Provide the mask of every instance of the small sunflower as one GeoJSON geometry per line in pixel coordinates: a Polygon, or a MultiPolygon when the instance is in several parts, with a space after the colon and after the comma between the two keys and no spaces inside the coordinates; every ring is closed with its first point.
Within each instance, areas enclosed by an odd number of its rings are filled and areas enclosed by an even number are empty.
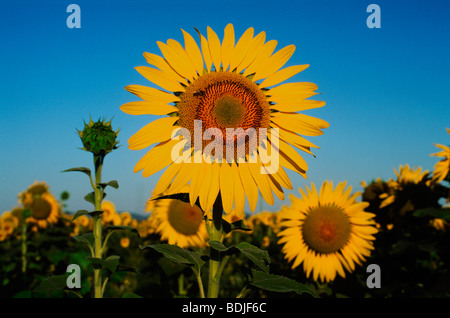
{"type": "Polygon", "coordinates": [[[316,136],[324,133],[320,130],[330,126],[326,121],[299,113],[306,110],[325,106],[324,101],[306,100],[316,94],[317,85],[305,82],[279,84],[306,69],[310,65],[296,65],[282,68],[294,53],[295,45],[289,45],[273,53],[278,42],[274,40],[266,41],[265,31],[254,36],[254,29],[249,27],[236,42],[233,24],[227,24],[222,42],[209,26],[206,37],[197,30],[200,40],[200,47],[191,35],[183,30],[184,46],[170,38],[167,43],[157,42],[163,57],[152,53],[144,53],[145,60],[154,67],[142,66],[136,67],[137,71],[160,89],[138,85],[130,85],[125,88],[143,100],[122,105],[121,110],[127,114],[165,116],[147,124],[128,140],[130,150],[141,150],[155,144],[135,166],[134,173],[143,170],[143,176],[147,177],[167,167],[154,190],[159,194],[169,187],[175,193],[184,186],[190,184],[190,202],[192,206],[198,199],[203,211],[210,211],[217,197],[221,195],[224,210],[227,214],[233,210],[243,212],[246,196],[251,210],[255,210],[259,191],[266,202],[273,204],[275,195],[284,200],[283,188],[292,189],[292,185],[284,168],[294,171],[306,178],[307,163],[293,147],[312,155],[310,148],[319,148],[301,136],[316,136]],[[279,157],[279,169],[274,171],[264,157],[263,148],[267,152],[270,147],[279,157]],[[250,133],[255,132],[258,136],[266,131],[268,137],[255,143],[251,142],[250,133]],[[192,138],[180,140],[172,138],[181,132],[188,132],[192,138]],[[214,130],[213,137],[207,134],[214,130]],[[199,133],[201,140],[197,142],[199,133]]]}
{"type": "Polygon", "coordinates": [[[368,203],[355,201],[359,193],[351,195],[351,185],[345,190],[346,182],[339,183],[333,191],[332,181],[324,181],[319,193],[312,182],[311,190],[306,186],[306,192],[300,188],[301,199],[291,195],[291,206],[283,208],[280,213],[282,231],[278,233],[279,239],[278,244],[284,244],[282,251],[289,262],[293,261],[292,268],[297,268],[301,263],[308,278],[312,272],[315,282],[319,279],[326,282],[333,281],[337,274],[345,278],[345,270],[352,272],[355,268],[355,264],[361,265],[369,255],[373,247],[374,234],[378,232],[373,219],[375,215],[364,211],[368,203]]]}
{"type": "MultiPolygon", "coordinates": [[[[148,223],[151,224],[157,223],[157,227],[156,232],[160,234],[162,240],[167,240],[169,244],[177,245],[184,248],[191,247],[205,247],[208,236],[202,210],[196,205],[192,206],[188,203],[177,199],[156,199],[153,210],[148,223]]],[[[184,190],[189,191],[186,187],[184,190]]]]}
{"type": "Polygon", "coordinates": [[[101,210],[103,211],[102,218],[102,224],[105,225],[113,224],[114,225],[120,225],[121,221],[120,215],[117,213],[115,205],[113,202],[107,200],[103,200],[101,204],[101,210]]]}
{"type": "Polygon", "coordinates": [[[396,180],[391,179],[385,183],[388,185],[388,191],[384,193],[380,194],[379,198],[383,200],[380,204],[380,208],[386,207],[394,202],[398,196],[398,193],[406,188],[411,185],[417,185],[421,183],[429,185],[429,181],[427,178],[430,172],[427,170],[422,171],[422,167],[414,168],[410,168],[408,164],[404,165],[405,166],[400,165],[398,171],[394,168],[394,172],[396,175],[396,180]]]}
{"type": "Polygon", "coordinates": [[[61,215],[61,205],[50,191],[48,185],[44,182],[36,182],[30,186],[27,190],[19,194],[19,200],[25,209],[29,209],[31,214],[26,220],[26,222],[37,226],[42,229],[47,227],[48,225],[57,223],[61,215]]]}
{"type": "MultiPolygon", "coordinates": [[[[434,145],[442,150],[441,151],[436,153],[431,154],[430,156],[440,157],[444,158],[438,162],[434,165],[434,168],[432,180],[439,183],[440,182],[444,180],[449,175],[450,169],[450,147],[444,145],[436,144],[434,145]]],[[[450,129],[446,128],[447,133],[450,135],[450,129]]]]}

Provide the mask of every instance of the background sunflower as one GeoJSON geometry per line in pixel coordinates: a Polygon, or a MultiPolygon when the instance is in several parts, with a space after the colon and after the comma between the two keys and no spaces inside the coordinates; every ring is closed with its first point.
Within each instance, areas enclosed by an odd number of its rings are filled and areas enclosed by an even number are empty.
{"type": "Polygon", "coordinates": [[[308,278],[312,272],[313,280],[320,280],[326,282],[333,281],[337,274],[345,278],[345,270],[351,272],[355,269],[355,265],[361,265],[369,255],[373,248],[374,234],[378,232],[375,226],[374,214],[363,211],[369,204],[365,202],[355,202],[359,193],[351,194],[351,185],[346,189],[346,182],[341,182],[333,190],[333,183],[325,180],[319,193],[312,182],[310,190],[307,186],[305,192],[300,187],[301,199],[291,195],[291,206],[286,208],[279,212],[282,219],[280,226],[284,229],[278,233],[279,239],[278,244],[284,244],[282,251],[289,262],[293,260],[292,269],[303,263],[303,268],[308,278]]]}

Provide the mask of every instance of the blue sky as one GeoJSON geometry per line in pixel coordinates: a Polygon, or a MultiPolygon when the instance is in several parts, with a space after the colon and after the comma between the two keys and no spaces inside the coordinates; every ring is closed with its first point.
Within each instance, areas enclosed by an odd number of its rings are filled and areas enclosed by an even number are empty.
{"type": "MultiPolygon", "coordinates": [[[[233,22],[237,38],[250,26],[258,33],[265,30],[268,39],[278,40],[277,50],[289,44],[296,44],[296,51],[287,65],[311,64],[309,68],[291,80],[317,83],[326,106],[306,113],[327,120],[331,125],[322,136],[307,138],[322,148],[315,151],[316,158],[305,155],[309,168],[307,181],[295,174],[290,175],[295,190],[285,192],[297,194],[297,187],[330,180],[336,183],[346,180],[356,190],[361,190],[360,183],[378,177],[386,179],[394,176],[393,169],[403,163],[431,170],[437,159],[429,155],[437,151],[433,143],[450,144],[445,128],[450,126],[450,102],[447,95],[450,87],[450,21],[450,1],[380,1],[376,0],[262,1],[56,1],[1,1],[0,6],[0,134],[1,138],[0,171],[0,213],[15,207],[17,195],[36,180],[47,182],[55,196],[67,189],[71,195],[68,205],[69,210],[90,209],[90,205],[82,199],[91,189],[85,174],[60,172],[65,169],[81,166],[92,167],[92,155],[79,149],[82,145],[76,133],[89,118],[111,117],[113,128],[120,128],[119,138],[121,147],[106,157],[103,177],[105,181],[117,179],[121,188],[109,189],[107,198],[115,203],[119,211],[143,212],[145,203],[161,173],[145,179],[138,173],[133,173],[133,167],[146,151],[132,151],[127,148],[127,139],[154,117],[128,115],[120,111],[120,105],[138,99],[123,88],[131,84],[152,85],[135,71],[134,66],[146,65],[143,52],[161,54],[155,42],[172,38],[184,44],[180,27],[196,37],[195,27],[205,34],[207,26],[211,26],[222,39],[224,26],[233,22]],[[366,26],[367,5],[377,3],[381,10],[381,29],[371,29],[366,26]],[[73,2],[81,7],[81,29],[68,29],[66,7],[73,2]]],[[[275,211],[283,204],[290,204],[288,199],[283,202],[277,200],[273,206],[264,204],[256,209],[275,211]]]]}

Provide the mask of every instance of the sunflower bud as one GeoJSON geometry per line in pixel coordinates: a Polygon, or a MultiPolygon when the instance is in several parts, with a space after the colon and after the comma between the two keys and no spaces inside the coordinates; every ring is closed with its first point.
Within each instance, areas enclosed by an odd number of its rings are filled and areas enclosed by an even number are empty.
{"type": "Polygon", "coordinates": [[[85,125],[83,130],[78,132],[83,144],[84,148],[81,149],[91,152],[95,155],[100,156],[98,155],[104,156],[113,150],[117,148],[118,141],[116,139],[120,130],[114,131],[111,126],[111,121],[105,122],[105,120],[100,120],[100,118],[97,122],[93,122],[91,118],[89,123],[85,125]]]}

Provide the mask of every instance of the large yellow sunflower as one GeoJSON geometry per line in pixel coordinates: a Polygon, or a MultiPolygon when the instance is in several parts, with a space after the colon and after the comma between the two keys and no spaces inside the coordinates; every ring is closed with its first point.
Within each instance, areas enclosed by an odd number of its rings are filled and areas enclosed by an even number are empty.
{"type": "Polygon", "coordinates": [[[306,194],[300,187],[301,199],[291,195],[291,207],[284,206],[280,213],[282,231],[278,233],[279,239],[278,244],[284,244],[282,251],[289,262],[293,260],[292,269],[303,263],[303,268],[308,278],[313,273],[313,279],[327,282],[335,279],[336,273],[345,278],[345,269],[351,273],[355,268],[355,264],[360,265],[369,256],[373,246],[374,234],[378,232],[373,219],[375,215],[364,211],[369,204],[365,202],[356,202],[356,198],[360,193],[351,194],[351,185],[345,190],[346,182],[340,182],[334,190],[332,182],[324,181],[319,193],[312,183],[310,189],[306,186],[306,194]]]}
{"type": "Polygon", "coordinates": [[[36,181],[25,191],[19,194],[19,201],[25,209],[29,209],[32,215],[26,219],[26,223],[35,224],[40,228],[46,228],[48,225],[57,223],[61,215],[61,205],[50,191],[48,185],[44,182],[40,182],[36,181]]]}
{"type": "MultiPolygon", "coordinates": [[[[168,244],[174,244],[184,248],[191,247],[204,247],[208,236],[204,219],[203,211],[196,205],[191,206],[189,203],[176,199],[156,199],[149,219],[149,224],[157,225],[156,232],[161,235],[161,240],[168,241],[168,244]]],[[[189,188],[183,188],[182,190],[187,192],[189,188]]]]}
{"type": "MultiPolygon", "coordinates": [[[[431,154],[430,156],[440,157],[444,158],[443,159],[436,163],[434,167],[433,175],[432,180],[436,182],[440,182],[444,180],[446,178],[450,171],[450,147],[443,145],[439,144],[435,144],[435,146],[443,150],[436,153],[431,154]]],[[[446,128],[447,133],[450,135],[450,129],[446,128]]]]}
{"type": "Polygon", "coordinates": [[[278,41],[273,40],[267,41],[265,31],[255,35],[253,28],[248,28],[236,42],[233,24],[227,24],[222,42],[212,29],[208,26],[206,37],[197,30],[200,38],[200,47],[191,35],[183,30],[184,46],[171,38],[165,43],[157,42],[163,56],[144,52],[145,59],[153,67],[143,66],[136,67],[138,72],[159,88],[148,87],[140,85],[130,85],[125,88],[143,100],[123,104],[120,109],[130,115],[155,115],[163,117],[150,122],[128,140],[130,150],[140,150],[155,144],[134,167],[135,172],[143,170],[143,176],[147,177],[167,167],[155,187],[155,193],[162,193],[168,186],[171,192],[176,192],[189,183],[191,206],[198,199],[203,210],[209,211],[220,193],[225,213],[234,210],[240,214],[244,209],[246,195],[252,212],[258,203],[258,189],[267,203],[274,204],[274,195],[284,200],[283,188],[293,189],[285,168],[292,170],[306,178],[307,163],[292,146],[312,155],[310,148],[319,148],[301,136],[316,136],[324,133],[320,130],[329,126],[327,122],[298,112],[324,106],[325,102],[305,99],[315,95],[316,84],[305,82],[279,84],[306,69],[310,65],[296,65],[282,68],[296,50],[293,44],[274,52],[278,41]]]}

